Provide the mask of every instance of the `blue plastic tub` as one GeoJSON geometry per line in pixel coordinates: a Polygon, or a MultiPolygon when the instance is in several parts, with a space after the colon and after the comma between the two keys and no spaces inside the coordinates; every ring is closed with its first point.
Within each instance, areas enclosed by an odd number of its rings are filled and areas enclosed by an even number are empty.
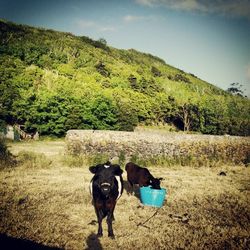
{"type": "Polygon", "coordinates": [[[141,187],[140,190],[140,196],[142,204],[155,207],[162,207],[164,202],[167,191],[165,188],[161,188],[160,190],[156,189],[153,189],[149,186],[145,187],[141,187]]]}

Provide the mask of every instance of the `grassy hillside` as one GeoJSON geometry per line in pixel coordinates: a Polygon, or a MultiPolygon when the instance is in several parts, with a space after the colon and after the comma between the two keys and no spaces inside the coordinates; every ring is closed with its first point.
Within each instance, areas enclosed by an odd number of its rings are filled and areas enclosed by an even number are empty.
{"type": "Polygon", "coordinates": [[[38,130],[40,134],[62,136],[69,129],[90,129],[132,130],[139,124],[149,125],[168,124],[173,125],[178,129],[188,131],[196,131],[208,134],[217,134],[250,135],[250,100],[239,96],[234,96],[194,76],[171,66],[158,57],[133,50],[119,50],[108,46],[103,38],[97,41],[84,36],[74,36],[74,34],[14,24],[0,19],[0,93],[0,121],[2,126],[7,123],[17,123],[25,125],[25,129],[29,132],[38,130]]]}

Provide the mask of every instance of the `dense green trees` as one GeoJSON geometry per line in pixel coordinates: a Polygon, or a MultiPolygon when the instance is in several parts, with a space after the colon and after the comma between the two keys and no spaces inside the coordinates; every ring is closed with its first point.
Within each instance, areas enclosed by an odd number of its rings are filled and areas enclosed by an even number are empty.
{"type": "Polygon", "coordinates": [[[64,33],[12,24],[4,21],[0,21],[0,127],[7,123],[12,124],[16,123],[23,124],[28,132],[39,131],[40,134],[62,136],[70,129],[99,129],[132,130],[139,124],[152,124],[165,123],[174,124],[177,128],[187,131],[195,131],[207,134],[217,134],[250,135],[250,103],[248,99],[236,94],[232,88],[229,93],[203,81],[194,76],[172,67],[168,65],[160,58],[133,50],[119,50],[108,47],[104,38],[95,41],[87,37],[76,37],[69,33],[64,33]]]}

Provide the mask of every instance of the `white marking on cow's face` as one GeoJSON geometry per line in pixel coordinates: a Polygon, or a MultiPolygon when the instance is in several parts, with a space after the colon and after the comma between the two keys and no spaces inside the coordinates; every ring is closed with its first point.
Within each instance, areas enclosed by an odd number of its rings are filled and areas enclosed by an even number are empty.
{"type": "Polygon", "coordinates": [[[105,168],[109,168],[111,166],[108,165],[104,165],[105,168]]]}
{"type": "Polygon", "coordinates": [[[105,182],[101,184],[101,186],[106,185],[107,186],[111,186],[111,184],[106,182],[105,182]]]}
{"type": "Polygon", "coordinates": [[[118,200],[120,197],[122,193],[122,188],[121,177],[119,176],[115,176],[116,179],[118,183],[118,196],[116,200],[118,200]]]}

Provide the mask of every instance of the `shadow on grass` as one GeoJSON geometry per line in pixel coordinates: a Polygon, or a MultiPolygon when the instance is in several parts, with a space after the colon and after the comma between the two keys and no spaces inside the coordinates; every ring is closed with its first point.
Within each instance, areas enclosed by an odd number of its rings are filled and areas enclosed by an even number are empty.
{"type": "Polygon", "coordinates": [[[99,240],[99,239],[96,234],[93,233],[89,235],[86,241],[87,245],[87,246],[86,250],[103,250],[102,246],[99,240]]]}
{"type": "Polygon", "coordinates": [[[5,250],[9,249],[14,250],[60,250],[60,248],[46,246],[39,243],[34,242],[26,239],[21,239],[12,237],[5,234],[0,233],[0,242],[1,250],[5,250]]]}
{"type": "Polygon", "coordinates": [[[125,180],[125,182],[123,179],[124,191],[125,189],[128,195],[133,195],[140,200],[140,196],[139,187],[138,185],[133,185],[133,187],[131,186],[129,182],[125,180]]]}

